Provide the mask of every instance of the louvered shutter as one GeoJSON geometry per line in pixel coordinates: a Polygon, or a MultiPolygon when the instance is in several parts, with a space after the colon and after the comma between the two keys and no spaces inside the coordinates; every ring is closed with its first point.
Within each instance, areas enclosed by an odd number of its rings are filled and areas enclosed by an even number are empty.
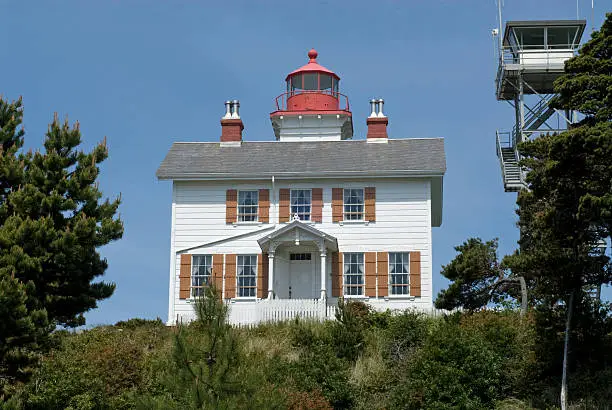
{"type": "Polygon", "coordinates": [[[228,299],[236,297],[236,260],[237,258],[235,254],[225,254],[225,275],[226,273],[225,282],[225,297],[228,299]]]}
{"type": "Polygon", "coordinates": [[[339,222],[343,220],[343,188],[332,188],[332,222],[339,222]]]}
{"type": "Polygon", "coordinates": [[[365,252],[365,296],[372,297],[376,297],[376,252],[365,252]]]}
{"type": "Polygon", "coordinates": [[[289,222],[290,216],[290,190],[285,188],[279,190],[279,223],[289,222]]]}
{"type": "Polygon", "coordinates": [[[410,253],[410,295],[412,296],[421,297],[421,261],[420,252],[416,251],[410,253]]]}
{"type": "Polygon", "coordinates": [[[213,260],[212,273],[212,282],[216,288],[220,297],[222,295],[223,277],[223,254],[216,254],[212,256],[213,260]]]}
{"type": "Polygon", "coordinates": [[[389,283],[388,274],[388,252],[378,252],[377,257],[378,291],[378,295],[383,297],[388,296],[389,290],[388,281],[389,283]]]}
{"type": "Polygon", "coordinates": [[[375,203],[376,203],[376,187],[367,187],[364,189],[365,203],[365,220],[372,222],[376,221],[375,203]]]}
{"type": "Polygon", "coordinates": [[[268,285],[268,254],[258,254],[257,257],[258,264],[257,271],[257,298],[263,298],[267,297],[268,285]]]}
{"type": "Polygon", "coordinates": [[[237,190],[233,189],[228,189],[226,192],[226,223],[233,223],[237,221],[237,190]]]}
{"type": "Polygon", "coordinates": [[[322,222],[323,198],[323,188],[312,188],[312,201],[311,218],[313,222],[322,222]]]}
{"type": "Polygon", "coordinates": [[[258,216],[258,221],[264,223],[269,223],[270,198],[269,189],[259,189],[259,193],[258,216]]]}
{"type": "Polygon", "coordinates": [[[179,299],[187,299],[190,297],[191,287],[191,254],[180,254],[180,262],[179,285],[179,299]]]}
{"type": "Polygon", "coordinates": [[[343,272],[343,254],[335,251],[332,255],[332,296],[337,297],[342,296],[343,280],[342,276],[343,272]]]}

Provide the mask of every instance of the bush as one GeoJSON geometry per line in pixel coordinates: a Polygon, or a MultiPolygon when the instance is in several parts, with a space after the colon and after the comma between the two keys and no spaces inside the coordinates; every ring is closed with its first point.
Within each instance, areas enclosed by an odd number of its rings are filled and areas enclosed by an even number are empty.
{"type": "Polygon", "coordinates": [[[518,316],[512,313],[504,314],[488,312],[463,316],[458,324],[455,318],[439,320],[421,346],[404,365],[401,381],[392,391],[392,402],[395,407],[412,409],[421,408],[492,408],[497,400],[503,399],[512,393],[524,393],[524,382],[518,375],[527,378],[533,361],[533,345],[525,342],[529,337],[529,333],[522,339],[521,334],[530,328],[529,324],[521,325],[518,316]]]}
{"type": "Polygon", "coordinates": [[[363,302],[345,301],[341,297],[338,301],[338,306],[336,314],[336,321],[332,322],[330,331],[331,341],[335,348],[337,356],[353,362],[357,359],[364,346],[364,328],[367,322],[369,309],[363,302]]]}

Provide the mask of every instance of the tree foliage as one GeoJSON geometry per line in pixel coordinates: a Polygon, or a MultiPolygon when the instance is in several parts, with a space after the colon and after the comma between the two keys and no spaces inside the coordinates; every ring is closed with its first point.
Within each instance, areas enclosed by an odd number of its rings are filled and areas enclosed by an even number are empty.
{"type": "Polygon", "coordinates": [[[233,330],[227,322],[228,307],[221,299],[220,291],[215,286],[204,288],[204,294],[196,299],[195,308],[196,320],[193,326],[197,332],[189,332],[184,325],[179,324],[174,339],[173,359],[174,373],[167,381],[168,388],[175,396],[184,398],[189,408],[231,408],[231,404],[242,391],[240,381],[237,377],[237,365],[239,358],[237,339],[233,330]]]}
{"type": "Polygon", "coordinates": [[[463,308],[469,310],[474,310],[482,308],[493,302],[504,301],[508,296],[521,299],[521,310],[524,315],[527,308],[527,292],[524,279],[515,275],[499,262],[497,254],[498,244],[498,239],[484,242],[479,238],[470,238],[461,245],[454,248],[459,253],[449,264],[442,267],[441,274],[452,282],[448,288],[440,292],[434,304],[437,308],[450,310],[458,308],[463,308]]]}
{"type": "Polygon", "coordinates": [[[56,115],[48,130],[44,143],[44,152],[22,153],[25,133],[22,126],[23,112],[21,99],[9,102],[0,97],[0,401],[7,397],[16,383],[26,380],[46,343],[49,334],[56,325],[75,326],[85,324],[83,313],[96,306],[97,301],[110,297],[115,285],[92,281],[106,270],[107,264],[97,251],[99,247],[122,236],[123,224],[115,215],[120,200],[100,202],[102,195],[97,186],[98,166],[108,155],[105,144],[98,144],[90,154],[77,150],[82,141],[78,124],[71,128],[67,121],[61,124],[56,115]]]}
{"type": "MultiPolygon", "coordinates": [[[[95,278],[103,275],[107,267],[107,261],[98,254],[98,248],[121,237],[123,232],[122,221],[115,215],[121,199],[99,201],[103,198],[97,183],[99,172],[98,166],[109,155],[105,143],[98,144],[90,154],[77,149],[82,142],[78,123],[71,128],[67,120],[61,124],[56,115],[48,130],[44,143],[44,152],[30,153],[16,157],[16,151],[4,151],[3,162],[10,165],[4,173],[12,176],[5,179],[5,199],[0,205],[0,270],[14,275],[21,282],[34,284],[32,297],[36,302],[35,309],[45,309],[51,322],[67,326],[76,326],[85,324],[83,313],[97,306],[97,301],[110,297],[116,285],[103,282],[93,282],[95,278]]],[[[20,146],[18,137],[12,148],[20,146]]]]}
{"type": "Polygon", "coordinates": [[[454,248],[459,253],[450,263],[442,267],[441,274],[452,282],[447,289],[441,291],[435,302],[436,308],[447,309],[454,309],[460,307],[470,310],[481,308],[487,305],[491,299],[491,288],[503,272],[500,268],[497,256],[498,240],[484,242],[479,238],[470,238],[462,244],[454,248]]]}

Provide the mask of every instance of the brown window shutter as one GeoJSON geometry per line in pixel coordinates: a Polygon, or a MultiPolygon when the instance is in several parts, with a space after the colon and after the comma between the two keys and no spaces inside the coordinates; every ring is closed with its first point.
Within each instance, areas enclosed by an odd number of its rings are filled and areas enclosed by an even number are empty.
{"type": "Polygon", "coordinates": [[[233,189],[228,189],[226,192],[226,223],[233,223],[237,221],[237,190],[233,189]]]}
{"type": "Polygon", "coordinates": [[[332,188],[332,222],[339,222],[343,220],[343,188],[332,188]]]}
{"type": "Polygon", "coordinates": [[[410,295],[412,296],[421,297],[421,263],[420,252],[416,251],[410,253],[410,295]]]}
{"type": "Polygon", "coordinates": [[[332,255],[332,297],[338,297],[342,296],[343,280],[342,276],[343,270],[343,254],[335,251],[332,255]]]}
{"type": "Polygon", "coordinates": [[[375,203],[376,203],[376,187],[366,187],[364,191],[365,209],[365,220],[372,222],[376,221],[375,203]]]}
{"type": "Polygon", "coordinates": [[[179,291],[179,299],[187,299],[190,297],[191,289],[191,254],[181,254],[180,259],[180,265],[179,284],[180,282],[179,291]]]}
{"type": "Polygon", "coordinates": [[[323,188],[312,188],[312,201],[311,218],[313,222],[322,222],[323,197],[323,188]]]}
{"type": "Polygon", "coordinates": [[[290,216],[290,190],[285,188],[279,190],[279,223],[289,222],[290,216]]]}
{"type": "Polygon", "coordinates": [[[258,259],[257,276],[257,297],[262,299],[267,297],[268,283],[268,255],[264,253],[265,254],[258,254],[257,261],[258,259]]]}
{"type": "Polygon", "coordinates": [[[269,223],[270,198],[269,189],[259,189],[259,193],[258,216],[258,222],[269,223]]]}
{"type": "Polygon", "coordinates": [[[219,295],[222,295],[223,277],[223,254],[216,254],[212,256],[213,260],[212,273],[212,282],[217,290],[219,295]]]}
{"type": "Polygon", "coordinates": [[[376,297],[376,252],[365,252],[365,296],[372,297],[376,297]]]}
{"type": "Polygon", "coordinates": [[[388,280],[388,252],[377,252],[378,278],[378,295],[384,297],[388,296],[389,291],[388,280]]]}
{"type": "Polygon", "coordinates": [[[225,296],[227,299],[236,297],[236,261],[237,259],[236,254],[225,254],[225,261],[225,296]]]}

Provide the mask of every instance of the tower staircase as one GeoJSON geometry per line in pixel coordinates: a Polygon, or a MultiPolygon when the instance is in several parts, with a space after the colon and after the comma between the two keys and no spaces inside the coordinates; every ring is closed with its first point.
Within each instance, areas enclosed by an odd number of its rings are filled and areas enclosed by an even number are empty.
{"type": "Polygon", "coordinates": [[[523,172],[519,164],[519,158],[515,143],[514,142],[513,134],[496,131],[497,153],[500,163],[502,174],[504,189],[507,192],[517,192],[526,187],[526,185],[524,181],[523,172]]]}

